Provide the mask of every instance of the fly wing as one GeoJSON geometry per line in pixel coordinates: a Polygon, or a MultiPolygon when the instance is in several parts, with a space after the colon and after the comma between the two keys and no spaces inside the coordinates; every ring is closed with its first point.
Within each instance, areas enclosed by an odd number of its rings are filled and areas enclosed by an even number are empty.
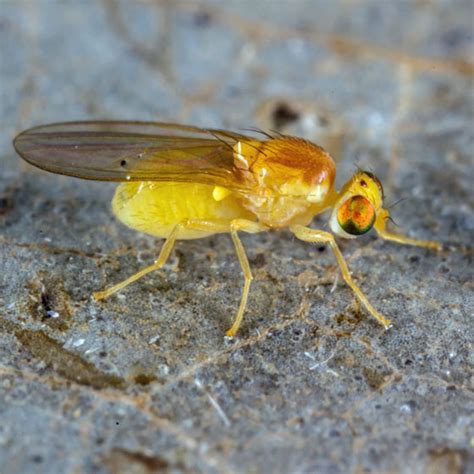
{"type": "Polygon", "coordinates": [[[250,185],[242,177],[242,169],[236,167],[233,146],[240,141],[249,141],[247,136],[221,130],[203,129],[195,127],[167,123],[107,121],[90,121],[88,122],[68,122],[35,127],[19,134],[14,140],[14,146],[19,155],[34,166],[54,173],[68,175],[86,179],[109,181],[148,181],[193,182],[215,185],[243,191],[250,185]]]}

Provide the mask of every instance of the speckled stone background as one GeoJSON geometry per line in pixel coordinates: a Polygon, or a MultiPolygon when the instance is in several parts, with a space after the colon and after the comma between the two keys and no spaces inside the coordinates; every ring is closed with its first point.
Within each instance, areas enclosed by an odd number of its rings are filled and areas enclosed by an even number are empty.
{"type": "MultiPolygon", "coordinates": [[[[473,206],[474,69],[473,6],[471,0],[208,1],[0,1],[0,472],[4,473],[153,473],[157,472],[250,473],[474,473],[474,384],[472,260],[473,206]],[[286,232],[242,237],[256,277],[246,318],[238,338],[230,341],[223,338],[239,301],[242,279],[230,239],[224,235],[198,241],[180,242],[166,267],[101,304],[91,301],[91,292],[118,281],[153,261],[161,242],[122,227],[108,211],[114,185],[57,177],[32,168],[16,157],[10,142],[18,131],[40,123],[91,118],[162,120],[238,129],[254,126],[302,135],[326,146],[338,160],[338,183],[345,181],[357,164],[372,167],[384,182],[389,202],[408,197],[392,211],[401,231],[417,237],[438,239],[449,245],[440,253],[383,242],[374,235],[340,243],[354,276],[375,306],[393,320],[394,327],[386,332],[356,304],[353,295],[340,278],[332,292],[337,269],[330,250],[297,241],[286,232]]],[[[312,225],[325,225],[325,216],[312,225]]]]}

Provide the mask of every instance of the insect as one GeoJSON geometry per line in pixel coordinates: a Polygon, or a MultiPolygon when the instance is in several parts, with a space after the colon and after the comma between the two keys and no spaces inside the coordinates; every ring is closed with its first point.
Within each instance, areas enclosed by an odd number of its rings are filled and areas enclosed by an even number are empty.
{"type": "Polygon", "coordinates": [[[95,300],[103,300],[165,264],[176,241],[182,239],[196,239],[219,233],[230,233],[244,276],[244,282],[238,312],[226,336],[234,336],[241,325],[253,276],[238,232],[256,233],[287,227],[299,240],[327,245],[332,249],[344,279],[368,312],[387,330],[392,322],[373,307],[352,277],[334,236],[353,239],[374,228],[381,238],[401,243],[440,250],[442,245],[434,241],[418,240],[390,232],[385,227],[390,214],[383,206],[384,195],[382,185],[374,173],[358,170],[338,192],[334,186],[336,167],[332,158],[323,148],[304,139],[280,134],[264,134],[262,139],[228,131],[166,123],[111,121],[91,121],[87,122],[69,122],[39,126],[23,132],[14,139],[14,146],[19,155],[34,166],[55,173],[87,179],[120,182],[112,201],[112,209],[118,219],[133,229],[166,239],[154,263],[108,289],[92,293],[95,300]],[[314,216],[330,209],[329,232],[308,227],[314,216]]]}

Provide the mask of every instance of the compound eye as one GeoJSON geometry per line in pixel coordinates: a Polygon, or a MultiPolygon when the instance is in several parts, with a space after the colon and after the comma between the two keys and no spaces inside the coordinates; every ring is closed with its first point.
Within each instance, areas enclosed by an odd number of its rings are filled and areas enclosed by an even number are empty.
{"type": "Polygon", "coordinates": [[[375,221],[376,215],[375,209],[370,201],[364,197],[358,195],[350,198],[340,205],[337,211],[337,220],[341,228],[348,234],[356,236],[357,235],[361,235],[369,231],[372,227],[375,221]]]}

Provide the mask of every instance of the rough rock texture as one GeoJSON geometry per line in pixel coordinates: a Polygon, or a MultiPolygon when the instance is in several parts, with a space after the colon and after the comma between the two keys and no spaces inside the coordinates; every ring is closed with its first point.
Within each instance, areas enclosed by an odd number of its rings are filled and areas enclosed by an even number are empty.
{"type": "MultiPolygon", "coordinates": [[[[201,1],[197,2],[97,1],[1,1],[0,6],[0,467],[2,473],[204,472],[209,473],[463,473],[474,472],[473,309],[471,240],[473,232],[473,8],[470,0],[395,1],[201,1]],[[163,120],[237,129],[254,126],[302,135],[326,146],[338,160],[338,182],[345,181],[356,165],[373,167],[385,184],[389,202],[409,197],[392,211],[401,230],[415,237],[440,239],[449,249],[440,253],[383,242],[372,235],[340,243],[355,277],[374,305],[395,322],[387,333],[359,307],[341,278],[332,292],[337,269],[330,250],[297,241],[286,232],[242,237],[256,277],[246,318],[238,338],[228,341],[224,337],[238,303],[243,280],[228,236],[179,243],[168,266],[103,303],[92,302],[91,292],[118,281],[154,260],[161,242],[123,228],[108,211],[113,185],[54,176],[29,167],[16,156],[10,143],[16,132],[39,123],[92,118],[163,120]]],[[[313,223],[322,227],[326,217],[313,223]]]]}

